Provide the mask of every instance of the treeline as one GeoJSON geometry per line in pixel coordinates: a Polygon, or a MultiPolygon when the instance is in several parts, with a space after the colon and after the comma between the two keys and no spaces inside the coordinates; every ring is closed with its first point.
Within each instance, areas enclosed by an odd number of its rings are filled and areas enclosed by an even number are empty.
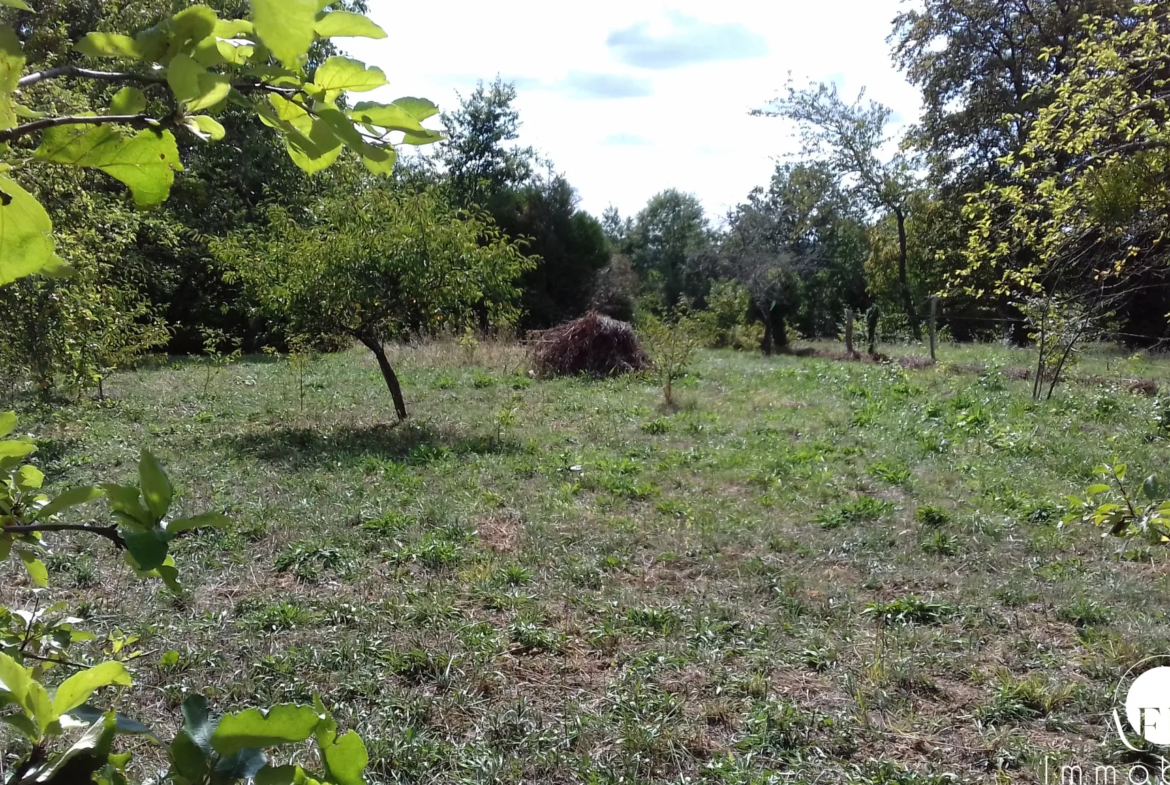
{"type": "MultiPolygon", "coordinates": [[[[58,253],[79,272],[69,279],[26,278],[0,290],[0,372],[10,379],[87,388],[145,351],[196,352],[236,345],[249,352],[308,336],[317,342],[406,338],[443,329],[541,329],[594,308],[627,320],[640,308],[661,315],[683,304],[706,312],[717,342],[780,351],[794,338],[838,335],[846,309],[880,311],[883,332],[919,338],[929,297],[944,293],[944,322],[957,339],[1034,337],[1050,317],[1151,345],[1166,336],[1170,296],[1165,274],[1167,64],[1166,3],[1125,0],[929,0],[895,18],[890,36],[893,59],[923,96],[921,120],[895,139],[889,109],[867,99],[842,97],[833,85],[792,86],[754,114],[786,120],[796,127],[803,150],[726,215],[706,216],[698,196],[666,188],[631,217],[610,208],[597,218],[581,210],[572,184],[533,149],[520,146],[514,87],[498,79],[480,85],[439,119],[447,139],[419,156],[404,156],[389,179],[346,157],[307,179],[282,142],[250,114],[225,108],[227,136],[213,143],[192,135],[180,140],[185,164],[164,207],[137,212],[123,190],[92,171],[61,168],[24,185],[48,207],[58,231],[58,253]],[[379,254],[435,267],[425,276],[375,257],[379,254]],[[327,221],[346,224],[343,247],[327,221]],[[388,245],[384,233],[407,239],[388,245]],[[322,291],[333,310],[321,311],[322,291]]],[[[33,28],[9,10],[31,67],[47,68],[75,61],[74,45],[88,30],[141,30],[172,11],[171,0],[146,0],[132,6],[104,0],[44,0],[33,28]]],[[[99,86],[54,80],[33,86],[39,100],[66,109],[110,101],[99,86]]],[[[240,14],[245,2],[210,0],[222,17],[240,14]]],[[[319,45],[310,58],[319,63],[334,50],[319,45]]]]}

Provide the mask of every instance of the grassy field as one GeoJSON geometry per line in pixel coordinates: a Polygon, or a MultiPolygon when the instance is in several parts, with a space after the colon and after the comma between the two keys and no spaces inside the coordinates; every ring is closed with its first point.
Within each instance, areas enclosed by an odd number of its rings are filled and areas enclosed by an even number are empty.
{"type": "MultiPolygon", "coordinates": [[[[180,512],[220,508],[232,516],[234,528],[183,540],[175,552],[190,595],[181,600],[132,579],[103,542],[57,539],[49,569],[72,610],[100,635],[137,635],[136,702],[168,728],[186,692],[203,691],[219,709],[321,698],[366,738],[378,782],[914,783],[1044,781],[1045,766],[1116,758],[1120,744],[1103,744],[1116,679],[1142,656],[1170,653],[1167,553],[1138,543],[1104,539],[1089,525],[1058,528],[1066,496],[1094,482],[1094,464],[1121,458],[1135,477],[1165,469],[1170,443],[1158,425],[1159,398],[1127,390],[1130,378],[1170,379],[1170,363],[1099,352],[1076,371],[1100,379],[1063,386],[1050,403],[1032,403],[1029,382],[1008,379],[995,368],[1028,366],[1032,355],[996,347],[942,347],[942,366],[923,369],[705,351],[681,387],[682,409],[666,412],[650,379],[531,381],[519,348],[485,343],[475,353],[450,345],[395,351],[413,417],[399,427],[372,358],[358,351],[319,358],[305,371],[303,391],[287,363],[248,358],[219,372],[194,360],[123,374],[108,384],[111,401],[68,407],[48,419],[26,405],[21,424],[45,438],[39,458],[53,486],[133,478],[140,446],[158,454],[178,487],[180,512]]],[[[0,599],[30,606],[28,582],[15,568],[3,577],[0,599]]]]}

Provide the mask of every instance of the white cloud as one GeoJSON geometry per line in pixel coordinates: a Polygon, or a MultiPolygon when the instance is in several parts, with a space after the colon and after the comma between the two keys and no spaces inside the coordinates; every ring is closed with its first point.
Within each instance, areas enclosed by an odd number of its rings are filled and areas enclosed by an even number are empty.
{"type": "Polygon", "coordinates": [[[816,4],[795,0],[725,0],[717,4],[692,0],[597,0],[591,4],[522,0],[503,0],[490,4],[453,1],[442,6],[370,0],[371,16],[390,33],[386,40],[345,39],[342,43],[353,56],[384,68],[392,83],[375,97],[424,96],[448,110],[457,105],[456,90],[466,96],[479,78],[488,82],[498,74],[517,82],[523,144],[535,146],[564,172],[580,193],[585,208],[597,215],[611,202],[625,214],[635,213],[656,192],[672,187],[696,193],[716,218],[770,177],[775,157],[795,150],[790,128],[781,120],[749,117],[747,112],[777,95],[791,75],[799,87],[811,80],[834,80],[848,99],[866,86],[868,96],[892,107],[898,117],[911,122],[920,112],[918,94],[893,67],[886,40],[893,17],[905,7],[899,0],[833,0],[816,4]],[[729,41],[742,47],[739,53],[728,51],[729,41]],[[699,47],[689,58],[686,42],[699,47]]]}

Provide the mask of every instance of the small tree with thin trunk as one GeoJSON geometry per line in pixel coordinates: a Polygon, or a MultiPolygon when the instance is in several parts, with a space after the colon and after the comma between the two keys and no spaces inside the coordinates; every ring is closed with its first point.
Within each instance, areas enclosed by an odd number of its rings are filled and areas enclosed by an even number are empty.
{"type": "Polygon", "coordinates": [[[272,208],[266,230],[236,234],[215,245],[216,255],[228,267],[227,279],[242,283],[255,299],[262,314],[293,334],[316,336],[349,336],[374,353],[401,420],[408,416],[399,381],[383,346],[388,340],[407,340],[477,323],[484,312],[490,325],[509,326],[518,318],[516,278],[533,264],[485,215],[455,209],[434,190],[409,193],[367,188],[346,196],[323,199],[313,224],[297,223],[284,209],[272,208]]]}

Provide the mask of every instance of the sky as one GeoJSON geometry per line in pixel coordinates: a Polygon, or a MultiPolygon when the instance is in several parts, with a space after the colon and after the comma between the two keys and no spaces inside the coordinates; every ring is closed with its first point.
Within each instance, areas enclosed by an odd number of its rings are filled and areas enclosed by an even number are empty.
{"type": "Polygon", "coordinates": [[[716,221],[755,187],[767,183],[778,159],[799,149],[787,120],[749,117],[749,112],[777,96],[791,78],[798,87],[813,81],[833,81],[850,100],[864,87],[868,97],[892,107],[897,124],[913,122],[921,109],[918,93],[894,67],[886,39],[903,0],[704,0],[597,0],[587,3],[558,0],[499,0],[489,3],[456,0],[440,5],[369,0],[370,16],[388,32],[387,40],[339,40],[349,55],[384,69],[391,85],[361,98],[387,101],[404,95],[428,98],[449,111],[482,80],[489,83],[497,74],[517,85],[522,144],[535,147],[578,191],[581,207],[597,216],[610,204],[626,215],[636,214],[654,194],[671,187],[695,194],[716,221]]]}

